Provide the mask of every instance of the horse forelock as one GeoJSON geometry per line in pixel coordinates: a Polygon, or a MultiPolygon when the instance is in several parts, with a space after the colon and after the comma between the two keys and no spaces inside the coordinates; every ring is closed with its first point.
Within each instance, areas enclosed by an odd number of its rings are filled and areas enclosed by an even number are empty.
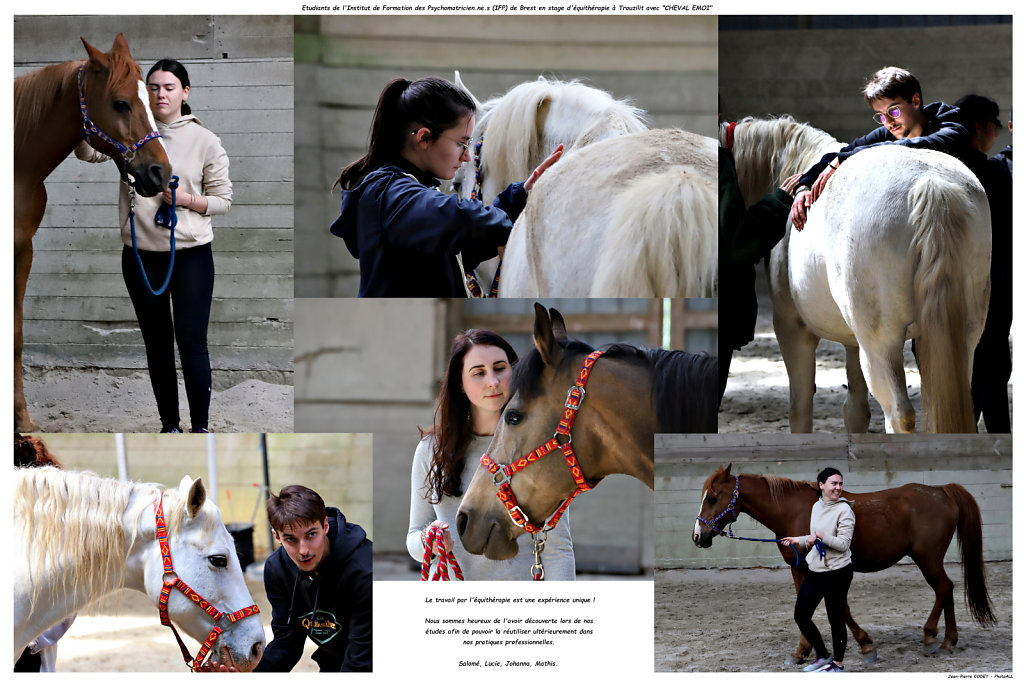
{"type": "Polygon", "coordinates": [[[104,81],[104,95],[106,96],[118,91],[128,90],[137,91],[137,82],[142,79],[141,67],[128,54],[117,51],[113,51],[107,54],[110,61],[109,77],[104,81]]]}

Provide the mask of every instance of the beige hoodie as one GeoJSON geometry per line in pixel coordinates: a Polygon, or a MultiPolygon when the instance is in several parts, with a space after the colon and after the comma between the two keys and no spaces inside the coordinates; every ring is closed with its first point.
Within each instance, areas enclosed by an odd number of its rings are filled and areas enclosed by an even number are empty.
{"type": "MultiPolygon", "coordinates": [[[[826,548],[826,554],[823,559],[813,546],[807,553],[807,565],[810,570],[816,572],[832,571],[844,567],[852,562],[851,544],[855,525],[855,517],[849,500],[841,497],[835,502],[819,499],[812,508],[810,524],[810,533],[821,531],[823,536],[822,541],[826,548]]],[[[799,538],[799,548],[804,548],[810,534],[799,538]]]]}
{"type": "MultiPolygon", "coordinates": [[[[195,116],[189,114],[169,124],[156,122],[172,166],[172,173],[180,178],[178,191],[203,196],[208,200],[208,210],[202,214],[182,206],[177,205],[176,249],[186,249],[213,241],[212,216],[228,213],[232,199],[232,186],[229,177],[229,160],[217,136],[203,126],[195,116]]],[[[170,248],[170,238],[168,229],[155,225],[153,218],[162,201],[162,196],[148,197],[135,196],[135,225],[139,250],[167,252],[170,248]]],[[[130,246],[132,242],[128,216],[130,200],[126,186],[122,183],[120,188],[119,209],[121,234],[124,244],[130,246]]],[[[80,160],[96,163],[108,160],[107,156],[82,143],[74,152],[80,160]]]]}

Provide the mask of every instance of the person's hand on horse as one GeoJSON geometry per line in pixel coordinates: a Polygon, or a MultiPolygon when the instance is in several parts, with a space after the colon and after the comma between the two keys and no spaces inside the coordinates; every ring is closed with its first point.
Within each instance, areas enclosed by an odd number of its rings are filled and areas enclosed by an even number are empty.
{"type": "Polygon", "coordinates": [[[557,149],[542,162],[533,172],[524,184],[524,189],[528,194],[536,182],[547,169],[561,158],[564,151],[564,145],[560,144],[557,149]]]}
{"type": "Polygon", "coordinates": [[[824,189],[826,184],[838,167],[839,162],[837,158],[826,167],[818,177],[811,188],[811,202],[817,201],[824,189]]]}
{"type": "Polygon", "coordinates": [[[811,198],[811,193],[809,189],[804,188],[797,191],[791,208],[790,217],[794,228],[799,231],[803,229],[806,222],[807,211],[813,202],[811,198]]]}
{"type": "Polygon", "coordinates": [[[239,669],[232,665],[228,666],[220,662],[208,662],[194,671],[198,673],[207,672],[240,672],[239,669]]]}
{"type": "Polygon", "coordinates": [[[799,180],[802,175],[800,172],[785,179],[780,187],[785,192],[792,196],[799,180]]]}

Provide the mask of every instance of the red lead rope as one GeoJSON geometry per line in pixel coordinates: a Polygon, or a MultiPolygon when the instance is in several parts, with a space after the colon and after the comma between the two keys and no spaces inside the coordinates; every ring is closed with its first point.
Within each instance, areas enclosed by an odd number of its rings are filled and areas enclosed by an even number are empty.
{"type": "Polygon", "coordinates": [[[154,509],[157,537],[161,554],[164,572],[163,583],[158,604],[161,624],[170,627],[179,645],[186,665],[194,672],[201,668],[207,656],[223,631],[217,624],[224,616],[232,623],[259,613],[259,608],[255,604],[231,613],[222,613],[179,578],[174,571],[169,545],[167,527],[162,506],[163,492],[159,496],[154,502],[154,509]],[[193,659],[169,617],[168,604],[172,589],[178,589],[216,622],[194,659],[193,659]]]}
{"type": "Polygon", "coordinates": [[[450,581],[449,566],[458,581],[464,581],[463,573],[452,551],[443,550],[443,545],[439,555],[438,564],[433,576],[429,578],[432,555],[431,549],[436,541],[441,542],[443,531],[440,527],[434,526],[429,529],[424,545],[425,547],[423,559],[421,565],[421,581],[436,580],[450,581]]]}

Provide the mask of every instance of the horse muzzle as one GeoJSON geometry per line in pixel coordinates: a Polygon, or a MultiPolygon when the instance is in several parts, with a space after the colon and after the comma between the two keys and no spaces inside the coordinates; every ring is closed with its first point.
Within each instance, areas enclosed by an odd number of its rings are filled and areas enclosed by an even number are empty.
{"type": "Polygon", "coordinates": [[[167,164],[157,161],[144,161],[136,158],[129,166],[127,170],[128,180],[134,187],[139,196],[149,197],[156,196],[168,188],[171,176],[171,169],[167,164]]]}

